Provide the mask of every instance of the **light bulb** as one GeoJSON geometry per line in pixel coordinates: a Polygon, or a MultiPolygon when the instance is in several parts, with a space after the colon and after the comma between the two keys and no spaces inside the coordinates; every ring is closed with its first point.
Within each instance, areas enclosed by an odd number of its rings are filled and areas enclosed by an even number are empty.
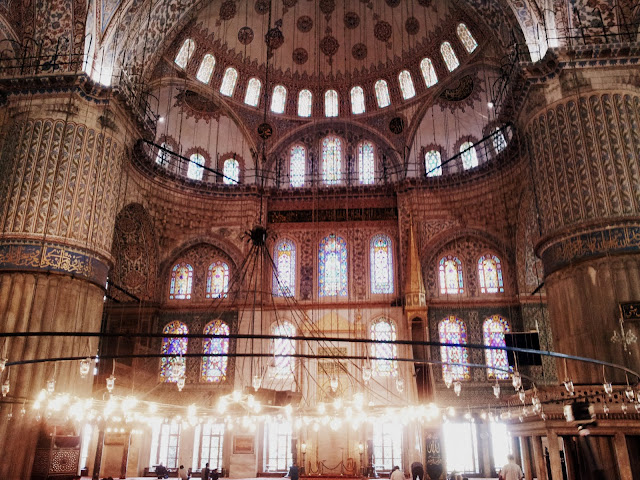
{"type": "Polygon", "coordinates": [[[537,403],[533,403],[533,410],[536,414],[540,414],[540,413],[542,410],[542,406],[540,402],[538,401],[537,403]]]}
{"type": "Polygon", "coordinates": [[[493,109],[494,107],[494,103],[492,101],[488,101],[490,102],[487,102],[487,106],[489,109],[493,109]]]}
{"type": "Polygon", "coordinates": [[[637,413],[640,413],[640,403],[635,403],[635,405],[634,406],[637,413]]]}
{"type": "Polygon", "coordinates": [[[179,392],[181,392],[185,386],[186,380],[184,376],[180,376],[176,382],[177,387],[179,392]]]}
{"type": "Polygon", "coordinates": [[[575,391],[573,381],[567,378],[563,383],[565,387],[565,388],[570,395],[574,395],[575,391]]]}
{"type": "Polygon", "coordinates": [[[111,376],[106,379],[106,387],[109,393],[110,393],[113,391],[115,384],[116,377],[112,374],[111,376]]]}
{"type": "Polygon", "coordinates": [[[524,390],[520,390],[518,393],[518,396],[521,402],[524,403],[526,399],[526,394],[524,390]]]}
{"type": "Polygon", "coordinates": [[[332,391],[335,392],[337,391],[339,384],[338,377],[334,375],[332,375],[330,381],[330,386],[332,391]]]}
{"type": "Polygon", "coordinates": [[[516,370],[512,375],[512,384],[515,390],[519,390],[522,386],[522,378],[519,372],[516,370]]]}
{"type": "Polygon", "coordinates": [[[362,377],[365,382],[367,382],[371,379],[372,373],[371,367],[367,365],[364,365],[362,369],[362,377]]]}
{"type": "Polygon", "coordinates": [[[572,409],[571,405],[564,405],[563,407],[563,411],[565,418],[567,422],[571,422],[575,420],[572,409]]]}
{"type": "Polygon", "coordinates": [[[609,406],[605,403],[603,406],[603,413],[606,415],[608,415],[610,411],[610,410],[609,406]]]}
{"type": "Polygon", "coordinates": [[[450,388],[453,382],[452,376],[450,372],[449,371],[445,371],[443,377],[444,382],[447,388],[450,388]]]}
{"type": "Polygon", "coordinates": [[[261,386],[262,378],[260,375],[254,375],[252,379],[252,385],[254,389],[254,391],[258,391],[259,390],[261,386]]]}
{"type": "Polygon", "coordinates": [[[0,374],[5,370],[6,364],[8,360],[7,358],[0,358],[0,374]]]}
{"type": "Polygon", "coordinates": [[[501,389],[500,385],[496,382],[493,386],[493,393],[496,398],[499,398],[501,389]]]}
{"type": "Polygon", "coordinates": [[[87,358],[81,360],[80,363],[80,374],[81,378],[86,378],[90,370],[91,362],[91,358],[87,357],[87,358]]]}
{"type": "Polygon", "coordinates": [[[184,375],[186,368],[186,366],[182,357],[178,357],[180,358],[176,358],[172,364],[171,368],[171,372],[170,376],[174,379],[178,379],[183,375],[184,375]]]}
{"type": "Polygon", "coordinates": [[[20,411],[20,415],[23,417],[25,416],[27,411],[26,412],[26,407],[23,405],[20,411]]]}
{"type": "Polygon", "coordinates": [[[611,396],[613,389],[611,382],[604,381],[603,386],[604,390],[607,395],[611,396]]]}
{"type": "Polygon", "coordinates": [[[56,382],[55,379],[52,378],[48,380],[46,386],[47,391],[49,394],[53,394],[55,390],[55,386],[56,382]]]}
{"type": "Polygon", "coordinates": [[[626,415],[628,408],[627,404],[626,403],[622,403],[621,405],[621,409],[622,413],[626,415]]]}
{"type": "Polygon", "coordinates": [[[8,377],[2,385],[1,389],[2,397],[6,397],[10,390],[10,382],[8,377]]]}
{"type": "Polygon", "coordinates": [[[396,380],[396,388],[399,393],[402,393],[404,390],[404,380],[403,378],[399,376],[396,380]]]}
{"type": "Polygon", "coordinates": [[[547,417],[546,412],[545,414],[543,410],[540,416],[543,421],[546,421],[547,417]]]}
{"type": "Polygon", "coordinates": [[[629,386],[627,386],[627,387],[625,390],[625,394],[627,398],[629,401],[633,401],[635,394],[634,390],[629,386]]]}
{"type": "Polygon", "coordinates": [[[453,385],[454,391],[454,393],[458,396],[460,396],[462,387],[460,382],[456,381],[453,385]]]}

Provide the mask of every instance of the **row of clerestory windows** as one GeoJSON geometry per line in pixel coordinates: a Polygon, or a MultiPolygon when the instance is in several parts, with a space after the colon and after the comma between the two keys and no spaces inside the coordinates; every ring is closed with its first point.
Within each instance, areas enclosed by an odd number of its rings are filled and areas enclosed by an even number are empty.
{"type": "MultiPolygon", "coordinates": [[[[438,265],[440,292],[443,295],[458,295],[464,293],[465,285],[462,263],[459,258],[453,255],[448,255],[441,258],[438,265]]],[[[498,256],[491,254],[486,254],[479,257],[477,265],[480,289],[480,294],[491,294],[504,293],[504,285],[502,271],[502,265],[498,256]]]]}

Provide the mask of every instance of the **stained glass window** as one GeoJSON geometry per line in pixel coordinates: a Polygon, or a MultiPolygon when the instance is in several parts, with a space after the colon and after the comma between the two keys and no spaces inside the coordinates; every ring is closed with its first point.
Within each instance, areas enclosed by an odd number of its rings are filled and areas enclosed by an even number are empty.
{"type": "Polygon", "coordinates": [[[261,81],[256,77],[250,79],[247,85],[247,89],[245,94],[245,98],[244,100],[245,104],[256,107],[258,107],[261,90],[261,81]]]}
{"type": "Polygon", "coordinates": [[[299,92],[298,99],[298,116],[303,117],[310,117],[312,112],[312,95],[311,91],[304,89],[299,92]]]}
{"type": "Polygon", "coordinates": [[[387,82],[381,78],[380,80],[376,81],[375,86],[375,92],[378,105],[381,108],[387,107],[391,104],[389,92],[387,82]]]}
{"type": "Polygon", "coordinates": [[[167,150],[169,147],[164,141],[161,145],[161,147],[158,151],[156,158],[156,164],[166,168],[168,166],[169,160],[169,154],[167,150]]]}
{"type": "Polygon", "coordinates": [[[496,153],[500,153],[502,151],[506,148],[507,144],[505,137],[500,127],[496,127],[492,133],[492,142],[496,153]]]}
{"type": "Polygon", "coordinates": [[[468,53],[472,53],[476,49],[478,45],[475,39],[465,24],[462,23],[457,26],[457,34],[459,38],[463,44],[468,53]]]}
{"type": "Polygon", "coordinates": [[[192,288],[193,270],[191,265],[183,263],[181,263],[174,266],[171,273],[170,290],[170,299],[191,299],[192,288]]]}
{"type": "Polygon", "coordinates": [[[361,114],[365,112],[365,101],[363,88],[359,86],[355,86],[350,91],[352,111],[353,114],[361,114]]]}
{"type": "Polygon", "coordinates": [[[500,259],[494,255],[482,255],[478,261],[478,272],[480,284],[480,289],[481,293],[504,293],[503,279],[500,259]]]}
{"type": "MultiPolygon", "coordinates": [[[[469,360],[468,355],[468,348],[461,346],[441,346],[441,357],[443,373],[443,379],[448,377],[453,381],[470,379],[469,367],[465,365],[450,365],[453,364],[467,364],[469,360]]],[[[452,315],[442,320],[439,324],[439,341],[443,343],[458,344],[463,345],[467,343],[466,325],[460,319],[452,315]]]]}
{"type": "MultiPolygon", "coordinates": [[[[274,357],[274,375],[278,378],[289,378],[294,372],[294,359],[291,355],[295,354],[295,341],[290,339],[274,339],[272,345],[274,357]]],[[[273,335],[291,337],[295,335],[295,328],[290,322],[284,322],[273,327],[273,335]]]]}
{"type": "Polygon", "coordinates": [[[426,176],[429,177],[438,176],[442,175],[441,156],[439,151],[435,150],[431,150],[425,153],[425,168],[426,176]]]}
{"type": "MultiPolygon", "coordinates": [[[[172,369],[174,363],[180,365],[183,372],[186,368],[185,359],[182,357],[161,357],[161,365],[160,376],[166,382],[176,382],[178,378],[175,374],[175,369],[172,369]]],[[[171,355],[186,355],[188,346],[188,338],[164,337],[162,343],[161,353],[171,355]]],[[[189,333],[188,328],[184,323],[177,321],[173,321],[166,325],[163,330],[163,334],[170,335],[186,335],[189,333]]]]}
{"type": "Polygon", "coordinates": [[[426,86],[429,88],[438,83],[438,79],[432,62],[430,58],[424,58],[420,63],[420,67],[426,86]]]}
{"type": "Polygon", "coordinates": [[[187,172],[187,178],[195,180],[202,180],[204,171],[203,166],[205,163],[205,159],[203,155],[198,153],[195,153],[190,156],[190,161],[188,165],[187,172]]]}
{"type": "Polygon", "coordinates": [[[229,286],[229,267],[224,261],[217,261],[208,266],[206,290],[206,298],[220,298],[227,295],[229,286]]]}
{"type": "Polygon", "coordinates": [[[333,90],[329,90],[325,92],[325,117],[337,117],[339,113],[338,99],[338,95],[337,91],[333,90]]]}
{"type": "Polygon", "coordinates": [[[208,84],[211,78],[215,65],[215,57],[210,54],[206,54],[203,58],[197,73],[196,77],[201,83],[208,84]]]}
{"type": "Polygon", "coordinates": [[[321,240],[319,254],[319,296],[347,296],[347,248],[345,240],[333,233],[321,240]]]}
{"type": "Polygon", "coordinates": [[[233,185],[239,183],[240,171],[240,166],[238,160],[234,158],[230,158],[224,161],[223,168],[223,184],[229,184],[233,185]]]}
{"type": "MultiPolygon", "coordinates": [[[[493,315],[485,320],[483,324],[483,337],[485,346],[502,347],[506,347],[505,334],[510,331],[509,325],[505,319],[499,315],[493,315]]],[[[487,367],[487,374],[488,378],[506,379],[509,378],[509,367],[507,351],[502,349],[485,349],[485,356],[487,367]],[[495,370],[498,368],[508,371],[495,370]]]]}
{"type": "Polygon", "coordinates": [[[275,113],[284,113],[285,109],[287,90],[283,85],[276,85],[274,88],[272,97],[271,102],[271,111],[275,113]]]}
{"type": "Polygon", "coordinates": [[[288,239],[283,239],[276,244],[274,252],[274,261],[276,269],[273,276],[273,289],[274,295],[287,297],[294,296],[295,290],[296,260],[296,251],[294,243],[288,239]]]}
{"type": "Polygon", "coordinates": [[[475,148],[472,142],[464,142],[460,147],[461,158],[463,167],[465,170],[473,168],[478,166],[478,162],[477,153],[475,148]]]}
{"type": "Polygon", "coordinates": [[[410,72],[407,70],[402,70],[399,75],[398,78],[402,95],[405,100],[415,97],[415,90],[413,82],[411,76],[410,72]]]}
{"type": "MultiPolygon", "coordinates": [[[[397,346],[391,343],[374,343],[372,346],[372,356],[377,359],[373,361],[373,369],[375,373],[381,376],[389,376],[397,371],[397,346]]],[[[391,321],[384,319],[380,319],[371,324],[371,340],[394,342],[397,338],[395,326],[391,321]]]]}
{"type": "Polygon", "coordinates": [[[460,294],[464,292],[462,266],[461,262],[456,256],[448,255],[440,260],[439,268],[440,286],[440,290],[441,294],[460,294]]]}
{"type": "MultiPolygon", "coordinates": [[[[213,382],[218,383],[226,380],[229,346],[229,338],[213,337],[215,338],[205,338],[203,345],[203,353],[206,355],[222,355],[220,356],[204,356],[202,360],[201,373],[202,380],[206,382],[213,382]]],[[[215,320],[206,325],[203,332],[204,335],[229,335],[230,331],[229,326],[224,322],[220,320],[215,320]]]]}
{"type": "Polygon", "coordinates": [[[186,68],[187,64],[194,52],[196,47],[195,42],[191,39],[186,39],[182,45],[175,59],[175,64],[182,68],[182,69],[186,68]]]}
{"type": "Polygon", "coordinates": [[[342,164],[341,160],[342,154],[342,149],[341,140],[337,137],[331,136],[323,139],[322,148],[322,174],[325,185],[334,185],[340,183],[342,171],[342,164]]]}
{"type": "Polygon", "coordinates": [[[296,145],[291,148],[290,155],[290,185],[293,187],[299,187],[304,186],[305,181],[306,157],[306,148],[300,145],[296,145]]]}
{"type": "Polygon", "coordinates": [[[374,148],[372,143],[368,141],[359,143],[358,148],[358,162],[359,180],[361,184],[373,184],[375,180],[375,167],[374,148]]]}
{"type": "Polygon", "coordinates": [[[236,69],[232,67],[228,67],[225,71],[222,83],[220,89],[220,94],[231,97],[233,95],[238,77],[238,73],[236,69]]]}
{"type": "Polygon", "coordinates": [[[392,241],[387,235],[379,234],[373,237],[370,243],[370,256],[371,288],[372,294],[389,294],[394,292],[394,283],[392,251],[392,241]]]}
{"type": "Polygon", "coordinates": [[[453,49],[453,48],[449,42],[443,42],[441,46],[441,53],[447,67],[449,71],[455,70],[459,65],[459,61],[453,49]]]}

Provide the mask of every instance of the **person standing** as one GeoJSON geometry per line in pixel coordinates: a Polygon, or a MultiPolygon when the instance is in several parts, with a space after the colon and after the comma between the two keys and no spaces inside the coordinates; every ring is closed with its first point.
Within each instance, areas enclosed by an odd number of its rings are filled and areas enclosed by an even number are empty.
{"type": "Polygon", "coordinates": [[[210,476],[210,474],[209,463],[207,462],[203,471],[202,476],[201,478],[204,480],[209,480],[210,476]]]}
{"type": "Polygon", "coordinates": [[[405,478],[404,473],[400,470],[399,466],[394,466],[391,473],[390,478],[390,480],[405,480],[405,478]]]}
{"type": "Polygon", "coordinates": [[[507,457],[508,463],[503,466],[500,472],[500,477],[504,480],[521,480],[524,476],[520,466],[515,463],[515,459],[514,455],[510,454],[507,457]]]}
{"type": "Polygon", "coordinates": [[[292,480],[299,480],[299,468],[296,463],[292,464],[287,475],[286,476],[290,478],[292,480]]]}
{"type": "Polygon", "coordinates": [[[187,471],[184,466],[185,465],[180,465],[178,472],[178,478],[181,480],[189,480],[189,476],[187,471]]]}
{"type": "Polygon", "coordinates": [[[425,474],[423,464],[420,462],[413,462],[411,465],[412,480],[415,480],[419,478],[421,480],[425,480],[425,474]]]}

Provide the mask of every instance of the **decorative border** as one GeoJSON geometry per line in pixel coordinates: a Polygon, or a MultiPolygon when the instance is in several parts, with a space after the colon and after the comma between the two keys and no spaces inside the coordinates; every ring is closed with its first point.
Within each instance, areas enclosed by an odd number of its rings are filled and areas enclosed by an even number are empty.
{"type": "Polygon", "coordinates": [[[106,284],[109,268],[107,263],[84,251],[59,244],[49,243],[44,245],[40,244],[17,241],[0,244],[0,271],[35,271],[64,274],[87,280],[103,288],[106,284]]]}
{"type": "Polygon", "coordinates": [[[248,435],[235,435],[233,441],[233,454],[254,454],[254,448],[255,440],[254,436],[248,435]]]}

